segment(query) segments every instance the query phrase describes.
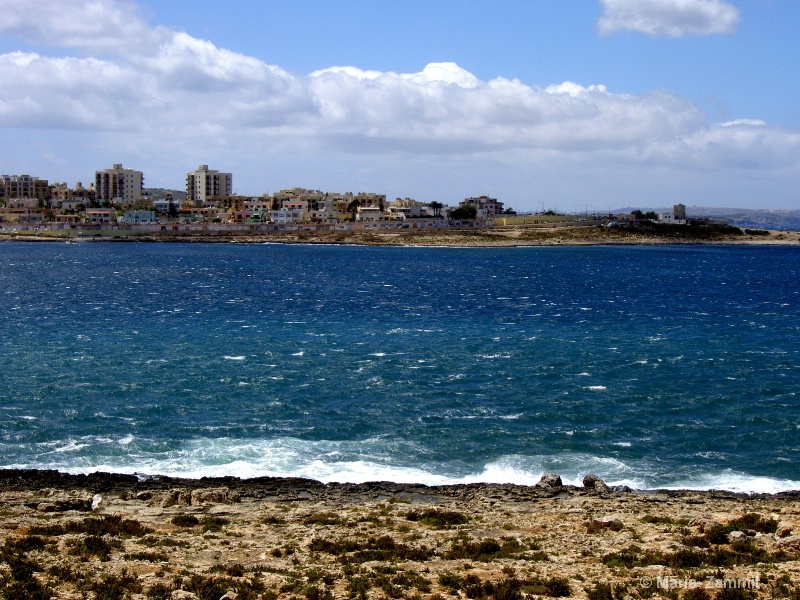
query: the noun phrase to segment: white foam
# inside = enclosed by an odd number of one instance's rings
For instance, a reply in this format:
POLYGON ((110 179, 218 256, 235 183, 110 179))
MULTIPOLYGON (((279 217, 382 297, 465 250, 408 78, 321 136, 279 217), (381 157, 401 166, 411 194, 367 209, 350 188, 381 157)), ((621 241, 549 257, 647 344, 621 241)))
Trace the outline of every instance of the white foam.
POLYGON ((795 490, 800 490, 800 481, 754 476, 729 470, 719 474, 705 474, 683 481, 675 481, 659 487, 667 489, 708 490, 712 489, 746 493, 764 493, 773 494, 784 491, 795 490))
MULTIPOLYGON (((207 438, 192 440, 170 451, 149 452, 141 447, 141 441, 131 435, 119 439, 87 438, 49 445, 36 464, 4 465, 13 468, 47 468, 76 473, 101 471, 194 478, 232 476, 247 478, 264 476, 283 477, 303 477, 325 482, 360 483, 371 481, 387 481, 433 485, 479 483, 507 483, 535 485, 544 472, 558 473, 566 485, 582 486, 582 478, 589 473, 597 473, 609 486, 626 485, 635 489, 681 489, 702 490, 715 489, 751 493, 774 493, 800 488, 800 482, 757 476, 731 471, 720 473, 701 473, 669 479, 645 464, 627 463, 616 458, 569 452, 552 455, 506 455, 493 460, 472 472, 454 471, 453 465, 440 463, 420 463, 421 448, 410 442, 381 438, 352 441, 308 441, 295 438, 257 439, 207 438), (124 443, 125 453, 97 454, 103 447, 112 448, 124 443), (91 446, 91 454, 83 450, 91 446), (402 456, 404 463, 396 462, 402 456)), ((629 442, 617 442, 617 446, 627 446, 629 442)))
POLYGON ((596 385, 592 386, 588 386, 584 389, 586 389, 594 391, 602 391, 607 389, 607 387, 605 386, 599 385, 596 385))
POLYGON ((229 356, 227 355, 223 357, 225 360, 238 361, 242 361, 246 360, 246 356, 229 356))

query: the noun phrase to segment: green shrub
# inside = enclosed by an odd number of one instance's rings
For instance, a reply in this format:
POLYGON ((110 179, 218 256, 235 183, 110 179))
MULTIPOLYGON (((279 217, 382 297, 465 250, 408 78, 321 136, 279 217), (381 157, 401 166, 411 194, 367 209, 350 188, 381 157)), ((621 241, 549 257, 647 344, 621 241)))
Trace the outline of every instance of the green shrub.
POLYGON ((218 532, 222 531, 222 527, 229 524, 230 520, 220 517, 207 515, 202 518, 200 522, 203 532, 218 532))
POLYGON ((136 593, 141 592, 142 586, 135 575, 130 574, 125 570, 118 576, 105 574, 100 581, 92 583, 86 587, 95 593, 95 600, 117 600, 128 597, 130 592, 136 593))
POLYGON ((156 583, 147 590, 146 596, 148 600, 171 600, 173 588, 162 583, 156 583))
POLYGON ((592 589, 587 588, 586 591, 588 600, 615 600, 614 590, 611 585, 604 583, 598 583, 592 589))
POLYGON ((192 527, 196 526, 200 524, 200 520, 194 515, 189 515, 182 514, 174 516, 171 520, 171 523, 179 527, 192 527))
POLYGON ((100 558, 101 561, 109 561, 112 550, 112 547, 119 547, 119 543, 113 544, 108 542, 102 537, 91 535, 74 542, 69 551, 70 555, 86 558, 94 556, 100 558))
POLYGON ((430 526, 436 529, 443 529, 458 525, 467 524, 468 518, 461 513, 453 511, 448 511, 436 509, 427 509, 422 511, 409 511, 406 515, 406 519, 413 522, 419 522, 430 526))

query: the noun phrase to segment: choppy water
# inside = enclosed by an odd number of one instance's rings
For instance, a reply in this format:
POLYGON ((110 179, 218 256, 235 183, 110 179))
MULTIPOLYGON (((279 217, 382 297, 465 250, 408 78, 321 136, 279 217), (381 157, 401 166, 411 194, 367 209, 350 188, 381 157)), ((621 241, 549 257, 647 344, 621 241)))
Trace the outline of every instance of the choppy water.
POLYGON ((0 466, 179 475, 293 475, 329 481, 504 482, 535 483, 545 469, 574 483, 591 470, 611 483, 635 486, 772 491, 800 488, 800 247, 625 247, 481 249, 253 245, 0 243, 0 466))

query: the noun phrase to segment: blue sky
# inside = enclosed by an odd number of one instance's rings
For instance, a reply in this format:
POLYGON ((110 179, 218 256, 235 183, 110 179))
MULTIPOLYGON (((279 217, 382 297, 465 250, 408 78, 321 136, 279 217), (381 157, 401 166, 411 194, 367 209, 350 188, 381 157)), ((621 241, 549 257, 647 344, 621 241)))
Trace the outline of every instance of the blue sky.
POLYGON ((94 171, 118 162, 144 171, 148 186, 183 188, 185 173, 201 163, 233 173, 236 192, 255 196, 295 185, 332 191, 369 191, 453 204, 467 196, 489 194, 520 210, 556 209, 601 211, 621 206, 660 207, 678 202, 700 206, 800 208, 800 86, 796 58, 800 27, 800 5, 790 0, 726 0, 426 1, 382 2, 321 0, 196 2, 93 0, 0 0, 0 76, 5 83, 0 90, 0 171, 10 174, 27 173, 54 181, 91 182, 94 171))

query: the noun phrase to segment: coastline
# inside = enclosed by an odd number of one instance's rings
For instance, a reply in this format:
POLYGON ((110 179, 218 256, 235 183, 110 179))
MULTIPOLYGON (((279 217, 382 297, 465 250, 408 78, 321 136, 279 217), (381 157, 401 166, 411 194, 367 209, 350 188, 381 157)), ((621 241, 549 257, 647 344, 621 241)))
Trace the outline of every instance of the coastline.
MULTIPOLYGON (((88 591, 99 597, 104 585, 116 584, 124 593, 112 597, 149 598, 310 598, 415 598, 564 596, 594 599, 684 597, 690 585, 706 590, 706 597, 769 598, 780 588, 792 599, 800 592, 800 491, 752 495, 715 491, 606 491, 601 487, 562 486, 553 475, 549 485, 475 484, 432 486, 378 482, 359 484, 326 484, 301 478, 204 478, 196 480, 99 473, 75 476, 55 471, 1 470, 3 561, 13 564, 12 553, 35 564, 30 579, 57 592, 59 598, 79 598, 88 591), (742 596, 725 596, 722 590, 739 589, 747 582, 742 596)), ((15 581, 5 570, 2 580, 7 587, 15 581)))
POLYGON ((185 243, 259 243, 297 244, 447 247, 506 247, 626 245, 668 245, 681 244, 698 245, 800 245, 800 232, 771 230, 759 235, 737 235, 714 233, 705 236, 673 234, 661 235, 639 230, 632 231, 602 227, 576 227, 572 226, 540 228, 518 226, 463 230, 459 229, 393 231, 313 231, 245 232, 237 231, 202 232, 174 231, 155 233, 120 230, 86 231, 81 238, 60 230, 27 235, 22 232, 0 231, 0 240, 32 242, 64 242, 68 240, 80 243, 94 242, 185 243))

